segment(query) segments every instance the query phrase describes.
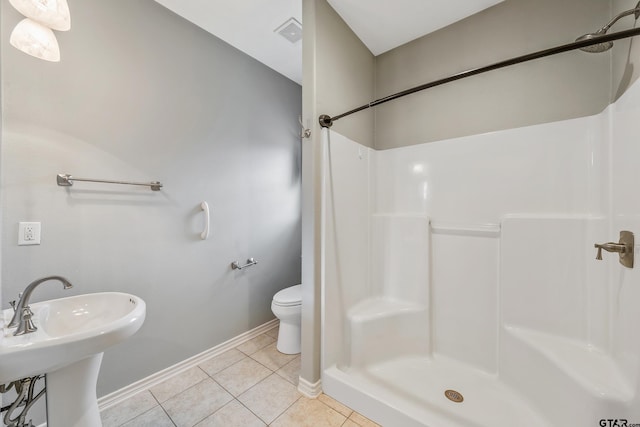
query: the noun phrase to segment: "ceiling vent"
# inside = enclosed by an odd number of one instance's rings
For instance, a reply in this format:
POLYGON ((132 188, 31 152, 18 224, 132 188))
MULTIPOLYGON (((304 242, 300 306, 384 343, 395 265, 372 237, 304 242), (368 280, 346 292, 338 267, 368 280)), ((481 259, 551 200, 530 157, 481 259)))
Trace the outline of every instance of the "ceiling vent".
POLYGON ((299 21, 292 17, 285 22, 273 31, 276 32, 288 40, 292 43, 295 43, 302 39, 302 26, 299 21))

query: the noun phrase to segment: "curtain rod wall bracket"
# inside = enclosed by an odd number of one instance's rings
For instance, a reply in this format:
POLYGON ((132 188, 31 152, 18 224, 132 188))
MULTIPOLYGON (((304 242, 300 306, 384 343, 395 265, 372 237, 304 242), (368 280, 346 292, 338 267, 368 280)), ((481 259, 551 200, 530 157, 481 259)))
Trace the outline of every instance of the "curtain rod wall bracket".
POLYGON ((328 115, 327 115, 324 114, 319 116, 319 122, 320 126, 326 128, 330 128, 333 124, 333 119, 328 115))

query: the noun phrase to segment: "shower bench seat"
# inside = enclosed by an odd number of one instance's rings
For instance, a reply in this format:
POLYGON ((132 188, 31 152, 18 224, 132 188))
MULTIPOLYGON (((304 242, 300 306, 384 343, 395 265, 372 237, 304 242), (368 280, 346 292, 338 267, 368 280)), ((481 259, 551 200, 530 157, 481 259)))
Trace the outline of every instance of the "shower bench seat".
POLYGON ((504 328, 508 333, 528 346, 543 356, 560 370, 565 373, 577 383, 594 396, 625 402, 631 400, 634 395, 633 387, 621 373, 615 360, 607 353, 595 347, 581 341, 518 327, 510 326, 504 328))
POLYGON ((354 321, 358 321, 362 322, 396 315, 400 313, 418 312, 426 309, 425 306, 417 303, 384 297, 377 297, 364 300, 352 307, 348 312, 348 317, 354 321))
POLYGON ((406 301, 382 297, 365 299, 350 309, 347 314, 351 337, 350 353, 352 366, 363 366, 399 356, 428 354, 429 348, 429 342, 428 311, 426 306, 406 301))

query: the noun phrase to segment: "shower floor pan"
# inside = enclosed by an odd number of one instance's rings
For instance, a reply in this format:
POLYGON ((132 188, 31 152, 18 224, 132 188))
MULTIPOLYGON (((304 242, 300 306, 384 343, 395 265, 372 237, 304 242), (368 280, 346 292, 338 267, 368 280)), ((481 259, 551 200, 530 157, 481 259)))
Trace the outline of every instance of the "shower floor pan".
POLYGON ((384 426, 421 427, 511 427, 515 425, 522 427, 548 427, 552 425, 538 413, 512 388, 499 381, 496 376, 486 374, 463 364, 440 357, 403 357, 392 360, 355 369, 341 370, 334 366, 325 370, 322 381, 324 392, 384 426), (446 390, 455 390, 465 399, 459 403, 449 400, 445 395, 446 390))

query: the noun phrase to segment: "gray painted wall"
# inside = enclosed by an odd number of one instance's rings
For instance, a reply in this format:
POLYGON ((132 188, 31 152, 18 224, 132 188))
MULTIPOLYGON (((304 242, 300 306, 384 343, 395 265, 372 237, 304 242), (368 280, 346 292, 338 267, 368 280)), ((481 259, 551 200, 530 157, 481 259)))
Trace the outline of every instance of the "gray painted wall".
MULTIPOLYGON (((612 66, 611 79, 612 101, 616 100, 625 92, 628 87, 640 77, 640 70, 634 66, 640 61, 640 39, 636 37, 631 39, 622 40, 615 42, 612 52, 612 66)), ((612 2, 612 17, 624 11, 634 8, 638 2, 635 0, 617 0, 612 2)), ((609 32, 638 27, 638 22, 634 21, 633 16, 627 16, 618 21, 609 32)))
POLYGON ((147 301, 147 320, 137 335, 105 352, 97 395, 101 396, 210 348, 274 318, 269 306, 275 291, 301 282, 300 190, 301 156, 298 119, 301 109, 301 87, 150 0, 127 1, 69 0, 72 17, 72 31, 57 34, 63 59, 56 65, 29 57, 8 45, 9 32, 22 17, 5 1, 1 2, 2 148, 2 294, 7 301, 37 277, 53 274, 66 275, 76 286, 65 293, 57 283, 46 284, 35 292, 34 301, 103 290, 135 293, 147 301), (69 190, 55 185, 56 173, 69 173, 81 177, 163 182, 164 188, 158 193, 142 188, 79 183, 69 190), (42 221, 42 245, 17 247, 17 222, 42 221), (204 218, 198 205, 205 199, 212 208, 211 239, 200 241, 204 218), (254 257, 261 263, 243 272, 231 272, 230 262, 254 257))
MULTIPOLYGON (((313 384, 320 380, 320 343, 321 257, 321 217, 320 213, 322 184, 321 175, 324 166, 318 118, 320 114, 332 115, 359 105, 366 99, 372 98, 374 93, 374 57, 325 0, 303 0, 304 43, 303 50, 303 115, 306 126, 312 128, 312 137, 303 143, 303 244, 302 276, 303 280, 302 341, 302 362, 300 375, 303 380, 313 384)), ((333 129, 368 146, 373 146, 373 111, 367 111, 335 124, 333 129)))
MULTIPOLYGON (((619 96, 640 74, 634 67, 633 58, 638 56, 638 43, 627 40, 616 42, 615 48, 607 53, 596 55, 576 51, 534 61, 452 83, 376 107, 372 135, 370 124, 371 111, 360 112, 336 122, 333 129, 371 147, 370 138, 374 135, 373 147, 383 149, 591 115, 599 112, 619 96)), ((508 0, 475 15, 374 58, 373 69, 375 88, 373 95, 366 97, 364 89, 369 83, 372 71, 362 72, 371 59, 358 48, 359 41, 331 8, 323 16, 334 16, 330 19, 317 19, 317 34, 327 34, 316 43, 324 54, 316 54, 315 63, 318 114, 335 115, 389 94, 469 69, 486 65, 505 59, 573 41, 577 36, 600 28, 612 15, 635 6, 633 1, 570 0, 554 1, 508 0)), ((625 18, 614 27, 613 31, 629 28, 634 25, 632 18, 625 18)), ((325 8, 324 2, 318 1, 319 7, 325 8)))
MULTIPOLYGON (((376 108, 376 148, 383 149, 542 123, 596 114, 608 105, 611 99, 610 77, 611 53, 596 55, 576 51, 550 57, 476 76, 421 92, 376 108)), ((599 0, 508 0, 466 19, 376 57, 376 98, 460 72, 524 54, 570 42, 582 34, 596 30, 605 24, 610 14, 611 2, 599 0)))
MULTIPOLYGON (((375 58, 366 47, 326 1, 318 0, 316 4, 315 60, 316 68, 316 96, 318 113, 333 116, 361 105, 371 99, 375 90, 375 58)), ((336 121, 332 129, 367 146, 372 146, 374 139, 374 115, 372 110, 350 116, 350 120, 336 121)))

